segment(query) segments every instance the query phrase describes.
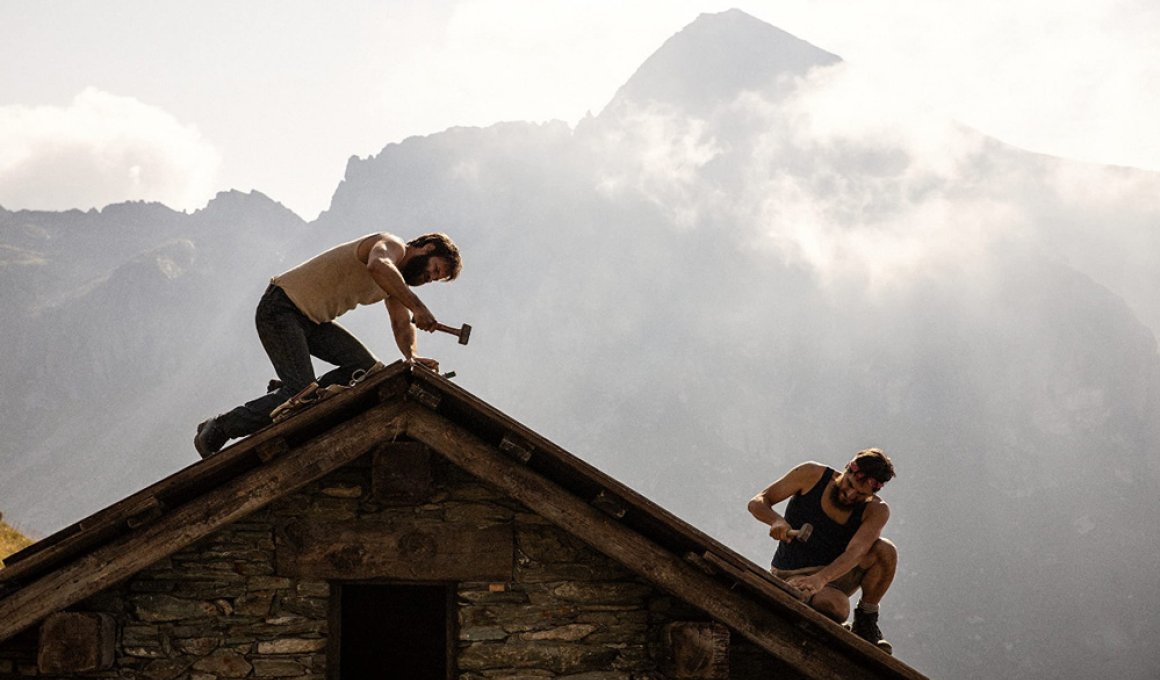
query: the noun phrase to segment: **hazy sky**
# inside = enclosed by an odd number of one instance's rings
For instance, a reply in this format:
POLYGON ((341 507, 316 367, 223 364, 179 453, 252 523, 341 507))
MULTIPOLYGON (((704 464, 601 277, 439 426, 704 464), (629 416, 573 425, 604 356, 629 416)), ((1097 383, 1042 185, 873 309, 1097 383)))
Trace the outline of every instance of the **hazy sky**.
POLYGON ((171 0, 0 0, 0 206, 7 208, 82 209, 130 199, 158 200, 180 209, 197 209, 223 189, 260 190, 310 220, 326 207, 350 156, 376 154, 385 144, 459 125, 486 125, 503 120, 577 121, 590 111, 597 114, 648 55, 700 14, 736 7, 842 57, 887 90, 908 93, 939 111, 1017 146, 1056 155, 1160 171, 1160 9, 1153 0, 983 0, 973 3, 945 0, 781 0, 724 2, 676 0, 352 0, 339 3, 280 0, 175 2, 171 0))

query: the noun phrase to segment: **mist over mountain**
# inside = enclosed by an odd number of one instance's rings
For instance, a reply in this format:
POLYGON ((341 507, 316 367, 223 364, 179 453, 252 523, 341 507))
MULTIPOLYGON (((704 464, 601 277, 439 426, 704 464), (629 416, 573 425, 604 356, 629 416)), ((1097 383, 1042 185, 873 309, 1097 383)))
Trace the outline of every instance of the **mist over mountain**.
MULTIPOLYGON (((1160 485, 1160 357, 1157 352, 1160 270, 1160 174, 1075 163, 1028 153, 880 96, 833 55, 737 11, 699 17, 647 60, 601 113, 575 125, 513 122, 452 130, 387 145, 377 156, 351 159, 329 209, 309 225, 265 195, 226 192, 192 215, 138 202, 87 212, 0 212, 0 310, 3 440, 0 445, 0 512, 23 532, 42 536, 196 460, 191 441, 196 422, 258 394, 272 373, 253 330, 253 309, 270 276, 339 241, 383 228, 407 237, 435 229, 452 233, 465 255, 459 280, 418 290, 441 321, 475 327, 469 348, 448 337, 422 336, 420 352, 437 357, 464 387, 764 565, 775 547, 744 507, 751 496, 796 463, 812 458, 838 467, 860 448, 882 446, 893 456, 900 476, 883 492, 893 511, 887 534, 900 546, 901 570, 883 606, 882 625, 898 656, 935 678, 1156 677, 1160 586, 1144 568, 1160 548, 1160 532, 1148 523, 1160 485)), ((397 356, 385 314, 375 307, 351 312, 342 322, 388 362, 397 356)))

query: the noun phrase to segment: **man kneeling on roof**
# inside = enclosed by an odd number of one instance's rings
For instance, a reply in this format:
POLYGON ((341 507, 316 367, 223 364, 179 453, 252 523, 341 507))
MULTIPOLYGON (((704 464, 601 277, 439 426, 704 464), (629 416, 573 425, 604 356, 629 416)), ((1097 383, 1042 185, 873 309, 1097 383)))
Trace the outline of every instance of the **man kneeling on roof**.
POLYGON ((246 436, 272 423, 272 411, 315 381, 319 387, 348 384, 357 373, 372 370, 377 361, 372 352, 334 320, 357 306, 385 303, 395 341, 405 360, 438 370, 438 361, 417 355, 415 328, 433 333, 437 325, 434 315, 411 289, 435 281, 450 281, 457 277, 463 266, 457 245, 443 233, 429 233, 408 241, 383 231, 340 244, 273 278, 257 306, 256 323, 259 337, 278 377, 267 394, 199 424, 193 443, 203 459, 219 451, 229 439, 246 436), (316 380, 311 357, 314 356, 337 367, 316 380))
POLYGON ((769 535, 779 543, 772 561, 772 573, 801 591, 809 606, 840 623, 845 622, 849 614, 851 596, 860 588, 862 592, 850 629, 856 634, 890 654, 892 646, 882 638, 878 623, 879 603, 892 583, 897 565, 897 551, 894 543, 880 536, 889 518, 889 507, 876 495, 895 474, 892 462, 881 450, 872 448, 857 453, 841 473, 820 463, 804 462, 749 500, 748 511, 758 520, 770 526, 769 535), (772 507, 789 498, 784 517, 772 507), (800 531, 805 524, 812 524, 812 532, 803 537, 800 531))

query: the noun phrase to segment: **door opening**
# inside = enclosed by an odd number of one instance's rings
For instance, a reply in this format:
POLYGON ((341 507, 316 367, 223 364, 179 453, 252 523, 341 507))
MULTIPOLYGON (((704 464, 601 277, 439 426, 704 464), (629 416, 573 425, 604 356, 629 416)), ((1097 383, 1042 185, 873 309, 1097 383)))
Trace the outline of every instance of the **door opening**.
POLYGON ((340 603, 338 680, 446 680, 450 679, 451 619, 453 589, 446 585, 384 584, 341 584, 339 599, 340 603))

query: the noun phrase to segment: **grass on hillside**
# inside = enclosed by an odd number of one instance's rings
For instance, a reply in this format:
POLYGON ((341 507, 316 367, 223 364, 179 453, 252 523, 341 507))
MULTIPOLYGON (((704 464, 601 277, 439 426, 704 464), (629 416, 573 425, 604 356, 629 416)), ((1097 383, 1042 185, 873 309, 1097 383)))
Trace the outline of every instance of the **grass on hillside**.
MULTIPOLYGON (((0 560, 30 545, 32 541, 4 522, 0 519, 0 560)), ((0 570, 4 566, 0 564, 0 570)))

